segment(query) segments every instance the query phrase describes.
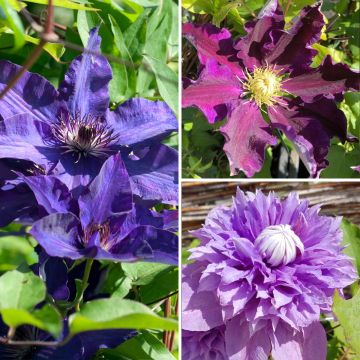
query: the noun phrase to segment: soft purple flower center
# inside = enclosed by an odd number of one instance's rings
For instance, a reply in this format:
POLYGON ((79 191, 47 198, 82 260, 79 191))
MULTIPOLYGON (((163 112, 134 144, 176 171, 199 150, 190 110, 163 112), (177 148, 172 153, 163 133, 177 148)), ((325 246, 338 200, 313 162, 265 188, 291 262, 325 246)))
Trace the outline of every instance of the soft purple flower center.
POLYGON ((246 72, 246 81, 241 81, 245 90, 244 95, 250 97, 250 101, 254 101, 260 108, 264 103, 264 105, 271 106, 279 102, 282 92, 281 84, 282 78, 274 68, 268 67, 264 67, 260 68, 255 68, 252 73, 246 72))
POLYGON ((54 128, 54 134, 57 141, 64 150, 64 153, 73 153, 77 155, 77 163, 82 156, 86 157, 90 155, 98 157, 107 156, 107 152, 110 150, 109 147, 118 137, 118 135, 114 134, 114 130, 111 128, 99 118, 89 115, 82 117, 79 114, 74 117, 70 116, 65 118, 61 118, 54 128))
POLYGON ((266 227, 255 240, 255 246, 270 266, 275 267, 281 265, 286 265, 294 261, 298 254, 304 254, 304 246, 300 239, 291 228, 291 225, 284 225, 275 225, 266 227))

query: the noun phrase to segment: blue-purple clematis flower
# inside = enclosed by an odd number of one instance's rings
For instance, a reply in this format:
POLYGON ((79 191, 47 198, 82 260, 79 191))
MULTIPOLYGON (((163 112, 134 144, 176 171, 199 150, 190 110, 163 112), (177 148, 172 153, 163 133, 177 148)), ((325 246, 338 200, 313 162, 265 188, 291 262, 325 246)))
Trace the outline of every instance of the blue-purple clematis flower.
POLYGON ((227 122, 220 129, 226 140, 224 148, 230 163, 231 175, 235 175, 241 170, 250 177, 260 170, 263 164, 265 148, 269 145, 276 145, 277 139, 273 134, 276 129, 282 131, 294 145, 312 177, 318 177, 320 173, 328 164, 326 158, 332 137, 336 136, 343 142, 348 139, 346 129, 346 119, 342 111, 337 108, 335 100, 340 100, 346 90, 360 90, 360 73, 352 70, 346 64, 334 64, 330 56, 326 57, 321 65, 315 69, 310 66, 317 51, 310 46, 320 39, 324 18, 320 10, 320 4, 304 8, 290 29, 286 30, 283 14, 277 0, 270 0, 261 12, 256 20, 246 24, 247 35, 235 41, 228 29, 220 29, 208 24, 201 26, 188 23, 183 26, 183 34, 197 49, 201 70, 197 81, 186 81, 183 93, 183 107, 196 106, 204 113, 210 123, 227 118, 227 122), (267 113, 268 118, 264 119, 262 113, 267 113))
POLYGON ((134 261, 138 260, 160 262, 177 265, 178 253, 177 235, 165 229, 171 226, 166 219, 139 205, 134 204, 130 180, 120 154, 110 157, 106 160, 99 173, 88 187, 78 196, 71 193, 67 186, 54 176, 39 176, 23 177, 23 181, 31 188, 39 205, 49 214, 34 223, 30 232, 46 252, 50 256, 73 259, 92 258, 101 260, 124 261, 134 261))
MULTIPOLYGON (((98 29, 93 29, 90 34, 86 52, 72 62, 58 91, 46 79, 28 71, 0 102, 0 158, 13 158, 33 161, 45 174, 54 174, 71 189, 87 185, 98 173, 104 161, 111 155, 120 151, 129 174, 134 194, 146 200, 176 204, 178 191, 177 187, 178 159, 177 151, 160 143, 164 138, 177 129, 177 120, 174 113, 164 102, 135 98, 129 100, 117 107, 114 111, 110 111, 108 85, 112 77, 111 67, 105 57, 93 54, 100 51, 101 39, 98 34, 98 29)), ((0 61, 0 91, 4 88, 19 70, 19 66, 7 61, 0 61)))

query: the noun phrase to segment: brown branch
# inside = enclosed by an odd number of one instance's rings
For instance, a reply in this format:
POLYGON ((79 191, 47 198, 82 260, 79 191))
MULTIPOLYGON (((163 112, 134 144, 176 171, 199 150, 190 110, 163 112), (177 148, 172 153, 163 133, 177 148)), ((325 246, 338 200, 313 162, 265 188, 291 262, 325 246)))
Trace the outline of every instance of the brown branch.
MULTIPOLYGON (((170 335, 169 346, 169 351, 172 352, 174 344, 175 332, 176 331, 172 331, 170 335)), ((178 315, 178 302, 179 298, 177 296, 175 306, 175 314, 178 315)))
MULTIPOLYGON (((171 298, 167 298, 165 302, 164 317, 166 318, 170 316, 171 314, 171 298)), ((168 331, 164 331, 163 334, 163 342, 168 349, 169 349, 170 332, 168 331)))

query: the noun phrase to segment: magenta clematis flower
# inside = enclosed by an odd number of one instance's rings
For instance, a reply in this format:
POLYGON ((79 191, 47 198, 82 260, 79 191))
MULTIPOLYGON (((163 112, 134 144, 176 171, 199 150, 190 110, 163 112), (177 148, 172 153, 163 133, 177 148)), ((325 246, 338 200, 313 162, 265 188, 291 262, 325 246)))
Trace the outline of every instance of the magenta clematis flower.
POLYGON ((267 197, 261 191, 245 194, 239 190, 231 207, 218 206, 209 214, 204 226, 193 234, 201 240, 200 246, 190 250, 192 263, 183 268, 183 289, 182 324, 184 332, 184 354, 193 347, 194 340, 199 342, 198 359, 205 360, 211 342, 216 343, 216 352, 224 350, 223 359, 242 360, 248 359, 267 360, 270 353, 274 360, 326 359, 326 334, 320 322, 320 314, 331 312, 334 292, 351 284, 358 278, 351 259, 342 252, 342 232, 340 228, 341 219, 319 215, 320 206, 309 207, 308 201, 300 201, 296 193, 292 193, 282 201, 271 192, 267 197))
POLYGON ((277 0, 270 0, 255 21, 246 24, 247 35, 236 42, 227 29, 221 29, 209 24, 199 26, 189 23, 183 25, 183 34, 197 49, 201 70, 197 81, 186 81, 183 92, 183 107, 196 106, 204 113, 210 123, 227 118, 227 122, 220 129, 226 140, 224 148, 230 163, 231 175, 235 175, 241 170, 250 177, 260 170, 263 164, 265 148, 269 145, 275 145, 277 141, 273 131, 280 130, 293 143, 309 172, 311 177, 318 177, 320 173, 328 164, 326 158, 332 137, 337 136, 341 141, 350 140, 347 136, 345 115, 337 107, 335 101, 341 99, 345 90, 360 90, 360 73, 352 70, 346 64, 334 64, 328 55, 318 68, 312 68, 311 63, 317 52, 310 46, 320 39, 324 21, 319 4, 304 8, 291 29, 284 30, 284 17, 277 0))

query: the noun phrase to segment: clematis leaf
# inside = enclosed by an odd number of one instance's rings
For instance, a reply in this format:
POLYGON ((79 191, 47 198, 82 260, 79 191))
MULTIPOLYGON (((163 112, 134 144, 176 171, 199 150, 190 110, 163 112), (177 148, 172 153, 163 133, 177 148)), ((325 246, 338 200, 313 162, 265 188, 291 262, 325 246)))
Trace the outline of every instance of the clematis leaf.
POLYGON ((346 219, 343 219, 342 224, 343 236, 344 234, 343 242, 346 247, 344 250, 345 253, 355 260, 356 265, 358 273, 360 274, 360 228, 356 225, 350 222, 346 219))
MULTIPOLYGON (((60 44, 50 43, 48 43, 44 45, 44 50, 52 56, 56 61, 60 61, 61 56, 65 53, 65 49, 64 45, 60 44)), ((37 45, 38 44, 40 40, 29 35, 25 34, 24 37, 27 42, 30 43, 37 45)))
MULTIPOLYGON (((89 3, 87 1, 75 2, 77 1, 67 0, 54 0, 53 2, 54 6, 70 9, 76 10, 80 10, 95 11, 99 9, 92 8, 85 5, 84 6, 84 2, 89 3)), ((29 3, 33 3, 42 5, 46 5, 48 4, 48 0, 25 0, 25 2, 29 3)))
POLYGON ((152 329, 177 330, 178 324, 176 320, 160 317, 144 305, 135 301, 116 298, 111 298, 92 301, 84 304, 80 311, 70 316, 69 320, 70 334, 74 335, 78 333, 86 331, 112 329, 125 329, 129 328, 142 329, 152 329))
POLYGON ((159 274, 169 269, 174 267, 158 263, 144 262, 138 262, 136 263, 123 263, 122 268, 125 274, 132 280, 134 284, 139 285, 146 285, 152 282, 159 274))
POLYGON ((44 282, 30 271, 26 272, 22 270, 12 270, 14 271, 7 272, 0 277, 0 311, 7 309, 20 309, 29 310, 45 299, 46 291, 44 282))
POLYGON ((347 340, 357 355, 360 355, 360 323, 358 320, 358 315, 360 311, 360 290, 352 299, 346 300, 341 297, 338 293, 335 294, 334 301, 334 305, 333 310, 340 323, 344 330, 346 340, 347 340))

